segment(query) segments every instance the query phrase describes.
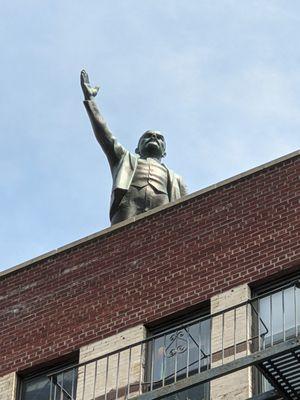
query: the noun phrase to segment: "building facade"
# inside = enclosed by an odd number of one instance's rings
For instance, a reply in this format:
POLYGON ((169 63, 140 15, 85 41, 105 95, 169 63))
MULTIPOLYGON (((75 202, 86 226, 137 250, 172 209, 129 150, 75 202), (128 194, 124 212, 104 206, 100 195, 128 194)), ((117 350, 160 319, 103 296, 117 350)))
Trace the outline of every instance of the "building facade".
POLYGON ((300 321, 299 170, 299 151, 293 153, 190 195, 176 202, 153 210, 3 272, 0 277, 0 361, 0 400, 7 400, 101 400, 136 398, 143 400, 166 398, 182 400, 267 399, 300 399, 300 321))

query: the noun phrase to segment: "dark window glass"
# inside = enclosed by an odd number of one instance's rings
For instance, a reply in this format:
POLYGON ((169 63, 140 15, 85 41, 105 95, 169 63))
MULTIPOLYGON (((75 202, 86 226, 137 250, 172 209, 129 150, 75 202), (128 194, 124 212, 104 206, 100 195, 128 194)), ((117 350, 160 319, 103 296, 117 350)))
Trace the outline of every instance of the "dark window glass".
POLYGON ((22 386, 22 394, 21 399, 24 400, 47 400, 49 399, 50 389, 50 383, 48 378, 44 375, 30 379, 26 380, 23 381, 22 386))
POLYGON ((71 398, 66 393, 71 395, 76 393, 76 389, 77 377, 73 370, 62 374, 58 374, 57 381, 58 385, 55 387, 53 384, 52 392, 50 386, 50 381, 47 375, 52 371, 48 370, 40 374, 37 374, 23 378, 21 382, 20 400, 50 400, 50 391, 51 393, 51 400, 66 400, 71 398), (66 391, 64 395, 61 394, 60 388, 62 388, 66 391))
POLYGON ((268 332, 264 337, 264 341, 262 342, 262 346, 267 347, 283 341, 289 338, 294 337, 299 330, 300 319, 298 314, 300 302, 300 290, 296 287, 291 287, 275 293, 269 296, 263 297, 259 302, 260 315, 266 326, 267 326, 268 332))
MULTIPOLYGON (((211 337, 210 318, 203 318, 184 324, 178 319, 176 327, 160 331, 156 329, 155 333, 160 335, 148 342, 147 373, 147 378, 148 390, 152 390, 175 382, 182 379, 210 368, 210 347, 211 337)), ((209 399, 209 384, 207 383, 176 394, 178 399, 194 398, 198 400, 202 400, 209 399)))
POLYGON ((206 400, 210 399, 210 395, 209 386, 208 384, 200 384, 202 385, 197 385, 191 388, 186 389, 169 396, 163 397, 163 400, 206 400))

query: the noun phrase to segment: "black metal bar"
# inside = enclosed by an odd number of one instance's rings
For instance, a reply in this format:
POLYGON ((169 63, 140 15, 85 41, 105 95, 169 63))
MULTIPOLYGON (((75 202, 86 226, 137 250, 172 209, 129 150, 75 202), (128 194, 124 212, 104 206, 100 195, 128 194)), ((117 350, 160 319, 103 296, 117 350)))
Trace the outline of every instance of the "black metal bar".
POLYGON ((283 331, 283 340, 284 342, 286 338, 285 325, 285 297, 284 299, 285 293, 283 289, 282 294, 282 312, 283 316, 282 321, 283 327, 282 325, 283 331))
MULTIPOLYGON (((61 384, 56 381, 54 384, 55 384, 55 389, 57 386, 60 390, 60 394, 62 394, 62 393, 66 396, 67 396, 68 399, 73 400, 72 394, 71 396, 65 388, 63 388, 63 386, 61 384)), ((54 400, 56 400, 56 394, 55 392, 54 400)))
MULTIPOLYGON (((294 400, 293 398, 288 395, 283 385, 279 384, 277 378, 275 379, 269 372, 265 365, 257 365, 258 370, 262 373, 269 382, 285 400, 294 400)), ((297 396, 297 394, 288 384, 285 378, 280 373, 274 365, 271 360, 267 360, 268 362, 276 372, 278 375, 279 379, 283 381, 291 392, 293 392, 293 394, 297 396)))
POLYGON ((71 391, 71 395, 73 400, 74 394, 74 390, 75 388, 74 389, 75 384, 74 386, 75 382, 75 371, 78 371, 75 367, 72 372, 72 378, 71 391))
POLYGON ((248 301, 247 304, 251 304, 250 305, 252 309, 256 314, 258 318, 258 324, 262 323, 266 331, 266 332, 259 335, 263 336, 266 335, 270 332, 269 331, 263 320, 260 318, 260 314, 256 309, 254 305, 253 303, 252 305, 252 303, 254 299, 251 299, 251 301, 248 301))
MULTIPOLYGON (((191 338, 191 339, 198 348, 199 346, 199 345, 195 340, 191 334, 190 334, 188 330, 190 328, 188 327, 183 329, 187 332, 188 337, 191 338)), ((204 358, 208 357, 208 354, 207 354, 200 348, 199 352, 200 351, 202 355, 202 358, 204 358)), ((201 324, 200 322, 199 325, 201 324)))
POLYGON ((109 359, 111 358, 107 357, 106 363, 106 367, 105 382, 105 388, 104 399, 107 400, 107 387, 108 379, 109 363, 109 359))
POLYGON ((95 364, 94 379, 93 395, 93 400, 95 400, 96 385, 97 381, 97 374, 98 364, 98 360, 95 364))
POLYGON ((249 355, 227 363, 225 364, 197 374, 190 376, 170 385, 145 393, 138 397, 134 397, 130 400, 155 400, 170 395, 172 395, 183 390, 205 383, 232 373, 244 368, 254 365, 258 365, 264 361, 276 356, 289 352, 298 348, 300 348, 300 338, 296 338, 276 345, 271 348, 253 353, 249 355))
POLYGON ((177 380, 177 371, 178 355, 178 332, 176 332, 175 345, 175 357, 174 374, 174 382, 178 381, 177 380))
MULTIPOLYGON (((236 349, 237 351, 236 344, 236 308, 234 311, 234 361, 236 357, 236 349)), ((248 322, 247 323, 247 318, 246 321, 246 326, 248 322)), ((246 345, 247 347, 247 342, 246 345)))
POLYGON ((274 343, 273 338, 273 295, 271 295, 270 298, 270 329, 271 341, 271 345, 272 347, 274 343))
POLYGON ((84 367, 84 371, 83 384, 82 399, 84 399, 85 392, 86 378, 86 365, 88 364, 85 364, 84 367))
POLYGON ((128 367, 127 384, 127 398, 129 397, 130 391, 130 378, 131 362, 131 350, 132 352, 131 347, 129 351, 128 367))
MULTIPOLYGON (((62 382, 61 387, 63 390, 64 386, 64 373, 62 373, 62 382)), ((63 400, 63 391, 61 390, 60 396, 60 400, 63 400)))
POLYGON ((246 308, 246 355, 248 355, 248 351, 249 345, 248 340, 248 336, 250 328, 250 325, 248 320, 249 318, 249 308, 247 303, 246 308))
MULTIPOLYGON (((51 376, 59 374, 63 372, 67 372, 75 367, 78 368, 83 367, 84 365, 92 363, 114 355, 127 350, 133 347, 141 345, 143 343, 147 343, 162 337, 166 334, 178 331, 183 330, 197 323, 198 322, 202 322, 207 320, 211 320, 211 319, 229 312, 235 309, 241 308, 249 303, 256 313, 257 313, 254 306, 251 303, 262 297, 256 297, 252 299, 238 304, 239 305, 232 306, 224 310, 216 312, 216 313, 198 318, 190 321, 187 323, 178 325, 178 326, 171 328, 167 330, 162 333, 159 333, 130 345, 125 346, 117 350, 110 352, 99 357, 96 357, 90 360, 77 364, 73 366, 55 371, 47 375, 49 379, 51 376)), ((267 332, 268 330, 263 321, 261 321, 267 332)))
POLYGON ((201 322, 199 322, 198 327, 199 340, 198 341, 198 373, 202 372, 201 371, 201 355, 200 357, 201 351, 201 345, 202 347, 201 338, 201 322))
POLYGON ((120 365, 120 352, 118 353, 117 362, 117 367, 116 382, 115 399, 117 400, 118 398, 119 383, 119 379, 120 365))
POLYGON ((186 377, 190 376, 189 375, 189 367, 190 359, 189 361, 190 357, 190 346, 189 337, 191 336, 189 332, 189 331, 188 327, 186 330, 188 334, 187 337, 187 349, 186 366, 186 377))
POLYGON ((166 335, 164 335, 163 353, 163 363, 162 376, 163 374, 162 379, 162 386, 165 386, 166 370, 166 360, 167 356, 166 351, 166 335))
POLYGON ((53 384, 54 379, 52 376, 50 379, 50 387, 49 400, 52 400, 52 396, 53 384))
POLYGON ((143 372, 142 367, 143 369, 143 356, 144 348, 143 344, 141 344, 140 355, 140 360, 139 377, 139 394, 143 393, 142 392, 142 378, 143 378, 142 376, 143 372))
POLYGON ((298 305, 298 299, 296 287, 297 288, 299 289, 299 286, 295 285, 294 289, 294 293, 295 309, 295 333, 296 337, 298 334, 298 315, 297 311, 298 305))
POLYGON ((224 348, 224 333, 225 317, 225 313, 223 313, 222 316, 222 335, 221 333, 222 339, 221 337, 222 345, 222 364, 224 364, 225 349, 224 348))
POLYGON ((271 390, 271 391, 266 392, 262 394, 257 395, 246 400, 280 400, 278 399, 282 398, 275 390, 271 390))
MULTIPOLYGON (((93 359, 53 372, 48 375, 49 379, 63 373, 84 367, 84 376, 86 373, 86 369, 87 365, 98 362, 103 359, 106 359, 108 367, 108 360, 111 356, 116 355, 119 357, 122 352, 133 349, 134 347, 141 346, 141 347, 151 342, 153 348, 154 354, 152 354, 152 363, 154 363, 155 353, 155 347, 156 339, 164 337, 169 333, 175 332, 175 335, 181 330, 186 332, 189 338, 197 345, 199 350, 199 345, 190 334, 189 327, 198 323, 200 327, 204 321, 209 321, 211 328, 213 319, 219 316, 222 316, 222 363, 224 363, 225 350, 224 347, 224 322, 226 313, 227 313, 233 310, 236 318, 236 310, 246 306, 246 315, 247 313, 249 305, 258 317, 259 328, 261 323, 265 330, 264 334, 259 331, 258 336, 252 336, 251 332, 248 339, 246 336, 246 347, 249 340, 253 340, 257 337, 260 339, 269 332, 267 327, 255 307, 254 302, 258 300, 282 291, 287 288, 292 287, 298 288, 299 284, 299 281, 297 281, 263 294, 252 299, 213 314, 198 318, 184 324, 181 324, 176 327, 171 328, 163 332, 135 343, 93 359)), ((153 384, 155 381, 153 371, 151 371, 152 375, 150 382, 151 389, 153 389, 153 384)), ((206 355, 202 350, 200 345, 200 350, 204 357, 210 356, 212 360, 212 354, 206 355)), ((177 368, 175 368, 175 373, 174 378, 176 383, 177 375, 177 368)), ((244 341, 238 343, 234 343, 235 353, 236 351, 236 346, 240 343, 244 343, 244 341)), ((246 321, 246 329, 248 332, 248 321, 246 321)), ((53 381, 56 390, 57 382, 53 381)), ((85 375, 84 377, 84 385, 85 387, 85 375)), ((176 351, 175 357, 177 357, 177 353, 176 351)), ((190 368, 188 364, 186 368, 190 368)), ((297 326, 297 321, 294 322, 297 326)), ((83 386, 83 392, 85 389, 83 386)))
POLYGON ((151 363, 150 380, 150 390, 154 389, 153 388, 154 378, 154 368, 155 350, 155 340, 152 340, 151 345, 151 363))

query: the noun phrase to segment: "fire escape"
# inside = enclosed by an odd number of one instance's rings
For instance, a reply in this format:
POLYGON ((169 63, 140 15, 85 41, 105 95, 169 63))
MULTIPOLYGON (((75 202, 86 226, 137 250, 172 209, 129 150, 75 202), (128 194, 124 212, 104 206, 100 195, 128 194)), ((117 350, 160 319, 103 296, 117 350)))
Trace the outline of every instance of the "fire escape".
POLYGON ((298 280, 286 286, 214 314, 202 317, 145 339, 113 352, 56 372, 49 375, 51 387, 50 400, 110 400, 117 399, 154 400, 164 398, 168 400, 210 400, 210 387, 214 380, 234 373, 249 367, 259 371, 260 383, 257 393, 247 400, 256 400, 279 399, 300 400, 300 284, 298 280))

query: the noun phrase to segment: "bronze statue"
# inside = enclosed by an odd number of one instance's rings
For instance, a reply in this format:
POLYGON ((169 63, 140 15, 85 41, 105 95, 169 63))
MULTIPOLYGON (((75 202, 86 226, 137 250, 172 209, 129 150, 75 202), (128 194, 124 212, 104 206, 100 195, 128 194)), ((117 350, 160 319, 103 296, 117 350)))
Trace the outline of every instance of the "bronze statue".
POLYGON ((111 197, 110 218, 112 224, 117 223, 156 207, 163 205, 180 198, 187 193, 182 178, 166 167, 161 161, 166 154, 166 142, 161 132, 149 130, 144 133, 139 140, 135 154, 131 153, 122 146, 111 133, 99 111, 93 98, 98 94, 99 87, 91 87, 88 75, 84 69, 81 73, 81 85, 84 95, 84 104, 90 119, 96 138, 106 155, 111 169, 113 184, 111 197))

